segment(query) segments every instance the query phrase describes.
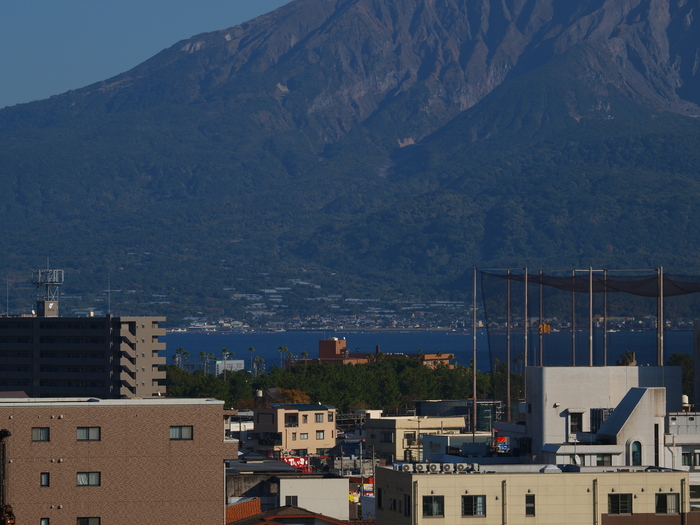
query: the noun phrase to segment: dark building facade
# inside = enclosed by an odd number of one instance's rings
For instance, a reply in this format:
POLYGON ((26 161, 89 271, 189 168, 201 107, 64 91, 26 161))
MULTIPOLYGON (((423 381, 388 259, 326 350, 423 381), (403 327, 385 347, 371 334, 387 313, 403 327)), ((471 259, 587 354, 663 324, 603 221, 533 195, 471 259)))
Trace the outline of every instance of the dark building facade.
POLYGON ((159 357, 159 351, 166 349, 158 338, 165 335, 165 329, 158 326, 165 321, 165 317, 119 317, 108 315, 104 317, 46 317, 32 316, 0 317, 0 392, 22 391, 32 398, 53 397, 140 398, 165 395, 165 372, 159 371, 158 367, 165 364, 165 357, 159 357))

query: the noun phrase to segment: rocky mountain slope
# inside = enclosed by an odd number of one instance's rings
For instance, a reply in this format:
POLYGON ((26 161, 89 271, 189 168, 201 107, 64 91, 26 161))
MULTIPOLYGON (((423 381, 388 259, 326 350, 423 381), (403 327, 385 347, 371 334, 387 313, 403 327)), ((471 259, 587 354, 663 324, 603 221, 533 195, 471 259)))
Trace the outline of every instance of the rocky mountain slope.
POLYGON ((697 160, 700 105, 700 8, 694 0, 297 0, 245 24, 183 40, 120 76, 46 100, 0 110, 0 217, 7 226, 2 266, 19 272, 47 255, 80 273, 85 290, 104 279, 105 267, 124 268, 124 279, 147 291, 177 288, 184 298, 203 294, 226 301, 222 288, 245 287, 233 274, 251 282, 262 272, 283 281, 310 272, 324 285, 360 293, 458 293, 463 274, 473 265, 533 264, 625 266, 663 264, 694 272, 697 249, 697 160))

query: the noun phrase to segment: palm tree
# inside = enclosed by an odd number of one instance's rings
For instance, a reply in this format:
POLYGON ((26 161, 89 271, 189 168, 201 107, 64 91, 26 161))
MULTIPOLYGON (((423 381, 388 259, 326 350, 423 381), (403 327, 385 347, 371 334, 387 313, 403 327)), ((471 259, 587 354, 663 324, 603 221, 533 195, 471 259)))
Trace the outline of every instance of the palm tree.
POLYGON ((189 352, 180 347, 176 351, 174 357, 177 366, 182 369, 184 363, 187 359, 187 356, 189 356, 189 352))
POLYGON ((251 357, 251 374, 253 371, 253 353, 255 352, 255 348, 251 346, 248 350, 249 350, 251 357))
POLYGON ((222 353, 223 365, 224 371, 223 369, 224 381, 226 381, 227 363, 227 359, 230 355, 230 357, 234 357, 236 355, 232 352, 230 352, 225 348, 223 348, 221 352, 222 353))
POLYGON ((206 374, 206 367, 207 359, 207 355, 204 351, 200 351, 198 355, 202 361, 202 365, 203 373, 206 374))
POLYGON ((278 347, 278 349, 280 353, 280 368, 284 368, 284 356, 288 351, 287 347, 283 346, 278 347))
MULTIPOLYGON (((214 353, 211 352, 207 354, 207 364, 213 361, 215 364, 215 357, 214 353)), ((214 369, 214 373, 215 375, 215 371, 214 369)))
POLYGON ((265 370, 264 358, 260 357, 261 356, 256 356, 254 360, 254 377, 256 377, 260 374, 263 374, 265 370))

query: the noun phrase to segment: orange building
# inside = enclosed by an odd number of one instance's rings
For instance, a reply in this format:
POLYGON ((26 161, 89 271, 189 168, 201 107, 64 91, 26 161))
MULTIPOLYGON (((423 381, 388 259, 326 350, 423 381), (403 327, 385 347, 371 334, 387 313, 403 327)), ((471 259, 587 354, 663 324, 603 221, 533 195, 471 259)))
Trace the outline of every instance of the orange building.
MULTIPOLYGON (((434 368, 441 364, 453 368, 451 361, 454 356, 450 354, 435 353, 431 354, 418 353, 406 354, 382 354, 378 345, 373 353, 352 353, 346 348, 347 340, 334 337, 328 340, 319 340, 319 357, 316 359, 305 359, 295 360, 294 363, 304 363, 308 364, 319 363, 356 364, 364 364, 384 358, 401 357, 407 357, 417 360, 430 367, 434 368)), ((291 366, 292 362, 288 361, 286 365, 291 366)))

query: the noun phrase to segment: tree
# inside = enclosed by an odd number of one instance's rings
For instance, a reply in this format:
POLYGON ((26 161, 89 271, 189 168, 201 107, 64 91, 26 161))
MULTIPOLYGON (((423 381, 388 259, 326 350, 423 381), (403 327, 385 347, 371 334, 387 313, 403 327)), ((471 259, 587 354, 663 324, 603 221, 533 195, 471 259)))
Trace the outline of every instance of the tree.
POLYGON ((251 346, 248 350, 250 352, 251 360, 251 366, 250 364, 251 373, 253 373, 253 353, 255 352, 255 348, 251 346))
POLYGON ((178 368, 182 369, 184 363, 189 355, 189 352, 180 347, 178 347, 173 357, 173 358, 178 368))
POLYGON ((288 352, 288 348, 284 346, 281 346, 277 348, 280 353, 280 368, 284 368, 284 357, 287 352, 288 352))
MULTIPOLYGON (((221 352, 222 353, 223 367, 224 368, 223 373, 224 377, 224 381, 226 380, 227 362, 227 358, 230 354, 226 348, 223 348, 221 352)), ((231 353, 231 357, 232 356, 236 354, 231 353)))
POLYGON ((634 366, 636 363, 636 357, 634 352, 626 350, 620 357, 618 364, 624 366, 634 366))
POLYGON ((682 394, 688 395, 690 404, 693 405, 695 401, 694 396, 694 370, 695 366, 693 357, 686 353, 679 352, 670 355, 667 361, 667 366, 680 366, 682 375, 682 394))

